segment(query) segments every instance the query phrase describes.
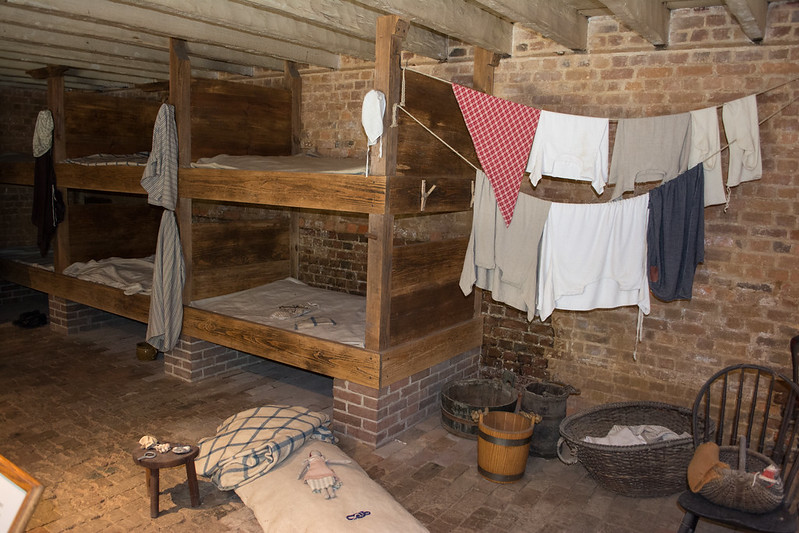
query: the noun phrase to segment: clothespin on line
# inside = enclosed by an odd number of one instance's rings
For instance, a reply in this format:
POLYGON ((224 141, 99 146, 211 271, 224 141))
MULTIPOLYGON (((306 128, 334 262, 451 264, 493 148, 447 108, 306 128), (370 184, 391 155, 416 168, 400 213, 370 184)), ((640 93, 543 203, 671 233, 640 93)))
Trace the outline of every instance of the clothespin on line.
POLYGON ((428 191, 426 188, 426 180, 423 179, 421 182, 421 200, 420 211, 424 211, 426 206, 426 202, 431 193, 436 189, 436 185, 432 185, 432 186, 428 191))

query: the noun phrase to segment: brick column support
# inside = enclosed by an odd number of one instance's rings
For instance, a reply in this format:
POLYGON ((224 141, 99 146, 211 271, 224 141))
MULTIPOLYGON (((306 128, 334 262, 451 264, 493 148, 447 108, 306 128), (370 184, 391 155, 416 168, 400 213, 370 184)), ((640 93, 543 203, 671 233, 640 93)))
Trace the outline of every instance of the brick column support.
POLYGON ((406 430, 441 410, 439 396, 442 385, 452 380, 472 378, 477 376, 480 354, 479 349, 474 349, 381 389, 374 389, 341 379, 334 379, 333 392, 333 418, 332 427, 334 431, 373 446, 377 447, 390 441, 406 430))
POLYGON ((188 382, 195 382, 213 376, 219 375, 234 369, 250 365, 256 361, 255 356, 189 336, 181 335, 176 345, 171 351, 164 353, 164 370, 166 374, 188 382))
POLYGON ((62 298, 50 295, 48 300, 50 329, 55 332, 68 335, 100 328, 105 326, 114 321, 123 319, 117 315, 62 298))

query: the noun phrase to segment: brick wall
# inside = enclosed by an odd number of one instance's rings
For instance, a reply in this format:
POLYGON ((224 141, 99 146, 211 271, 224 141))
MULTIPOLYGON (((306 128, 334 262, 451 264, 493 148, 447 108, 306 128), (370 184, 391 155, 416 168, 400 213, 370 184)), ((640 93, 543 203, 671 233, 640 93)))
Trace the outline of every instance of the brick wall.
MULTIPOLYGON (((35 123, 39 111, 46 108, 46 94, 45 90, 0 87, 0 125, 0 155, 16 153, 32 156, 32 140, 35 123)), ((30 221, 33 197, 31 187, 0 185, 0 247, 31 246, 36 244, 36 228, 30 221)))
POLYGON ((367 245, 368 217, 359 215, 349 216, 308 212, 302 212, 300 219, 299 274, 300 280, 312 286, 362 295, 366 295, 367 245))
POLYGON ((47 107, 46 93, 45 89, 26 89, 6 87, 0 87, 0 99, 3 103, 0 107, 0 122, 3 126, 0 130, 0 154, 15 153, 32 155, 32 141, 35 124, 39 112, 47 107))

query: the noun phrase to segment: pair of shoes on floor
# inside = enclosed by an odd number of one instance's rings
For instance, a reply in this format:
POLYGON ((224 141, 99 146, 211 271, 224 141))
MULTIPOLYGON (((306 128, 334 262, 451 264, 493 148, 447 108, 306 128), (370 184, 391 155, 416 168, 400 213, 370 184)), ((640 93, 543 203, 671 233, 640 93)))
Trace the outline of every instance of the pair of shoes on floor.
POLYGON ((38 310, 26 312, 21 314, 17 319, 13 321, 14 325, 22 328, 29 329, 39 327, 47 324, 48 318, 46 314, 42 313, 38 310))

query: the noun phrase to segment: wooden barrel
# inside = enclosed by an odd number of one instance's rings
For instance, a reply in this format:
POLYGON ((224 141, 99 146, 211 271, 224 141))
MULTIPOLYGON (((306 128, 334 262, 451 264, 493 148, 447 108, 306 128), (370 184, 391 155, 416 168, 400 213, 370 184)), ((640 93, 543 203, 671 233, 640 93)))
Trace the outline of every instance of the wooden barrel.
POLYGON ((478 471, 485 478, 496 483, 509 483, 517 481, 524 476, 534 424, 529 418, 513 413, 496 411, 480 416, 478 427, 478 471))
POLYGON ((479 414, 490 411, 514 411, 518 399, 518 395, 513 387, 507 383, 496 379, 467 379, 453 381, 443 385, 441 393, 441 405, 442 425, 450 432, 458 436, 477 440, 477 425, 479 414))

